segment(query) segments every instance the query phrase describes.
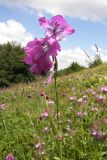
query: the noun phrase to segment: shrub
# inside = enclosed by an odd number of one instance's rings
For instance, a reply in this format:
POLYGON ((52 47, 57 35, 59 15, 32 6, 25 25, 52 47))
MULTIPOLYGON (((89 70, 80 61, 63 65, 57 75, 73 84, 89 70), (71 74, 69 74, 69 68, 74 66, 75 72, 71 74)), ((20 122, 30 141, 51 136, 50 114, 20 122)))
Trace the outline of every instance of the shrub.
POLYGON ((59 75, 66 75, 72 72, 76 72, 84 69, 86 68, 82 66, 76 62, 73 62, 69 67, 59 71, 58 74, 59 75))
POLYGON ((20 45, 15 42, 10 43, 9 41, 7 44, 0 45, 0 87, 8 86, 12 83, 26 82, 32 79, 33 77, 34 76, 30 74, 27 68, 27 64, 26 66, 22 61, 25 54, 23 49, 20 45))

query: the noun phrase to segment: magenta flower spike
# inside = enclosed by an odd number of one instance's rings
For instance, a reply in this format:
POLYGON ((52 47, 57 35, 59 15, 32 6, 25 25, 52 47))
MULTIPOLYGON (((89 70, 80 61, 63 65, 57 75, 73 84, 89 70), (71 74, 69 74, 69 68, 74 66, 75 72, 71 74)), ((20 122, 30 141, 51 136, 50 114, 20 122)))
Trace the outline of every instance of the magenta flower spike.
POLYGON ((46 73, 52 68, 53 64, 53 63, 50 58, 50 56, 54 57, 58 54, 56 53, 61 50, 60 47, 59 43, 56 40, 45 38, 38 39, 36 38, 32 41, 30 41, 24 49, 27 54, 24 59, 24 62, 29 65, 30 65, 30 70, 33 74, 37 74, 46 73))
POLYGON ((44 28, 46 29, 46 37, 52 38, 57 40, 59 41, 61 40, 67 35, 73 34, 75 31, 66 21, 63 17, 64 16, 58 15, 54 16, 49 20, 45 20, 47 19, 45 17, 41 17, 39 20, 40 25, 44 28))

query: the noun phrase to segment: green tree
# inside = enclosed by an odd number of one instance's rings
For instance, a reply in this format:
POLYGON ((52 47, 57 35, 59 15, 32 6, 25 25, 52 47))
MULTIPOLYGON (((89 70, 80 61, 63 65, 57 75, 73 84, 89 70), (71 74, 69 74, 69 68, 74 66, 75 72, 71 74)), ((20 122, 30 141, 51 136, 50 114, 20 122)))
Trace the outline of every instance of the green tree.
POLYGON ((33 74, 32 76, 28 70, 27 64, 26 66, 23 62, 24 61, 22 61, 25 54, 23 49, 20 44, 15 43, 17 42, 11 42, 13 43, 8 42, 7 44, 0 45, 0 87, 9 86, 11 83, 26 82, 30 80, 34 79, 33 74))

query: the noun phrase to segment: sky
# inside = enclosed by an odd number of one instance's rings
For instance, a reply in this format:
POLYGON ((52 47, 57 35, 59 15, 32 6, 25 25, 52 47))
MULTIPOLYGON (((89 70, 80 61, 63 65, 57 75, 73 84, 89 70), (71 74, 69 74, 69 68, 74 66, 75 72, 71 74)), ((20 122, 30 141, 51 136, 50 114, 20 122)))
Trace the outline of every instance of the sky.
POLYGON ((0 44, 3 44, 9 41, 18 41, 24 48, 27 43, 31 40, 36 37, 37 38, 44 37, 44 31, 39 25, 38 18, 44 16, 49 20, 52 16, 59 15, 63 15, 67 22, 75 29, 75 33, 71 36, 67 36, 61 43, 62 51, 58 54, 58 58, 59 70, 68 67, 73 61, 81 64, 87 66, 87 62, 88 58, 85 53, 84 50, 88 53, 92 60, 96 53, 95 43, 98 46, 101 57, 103 61, 107 61, 107 1, 105 0, 49 0, 0 0, 0 44))

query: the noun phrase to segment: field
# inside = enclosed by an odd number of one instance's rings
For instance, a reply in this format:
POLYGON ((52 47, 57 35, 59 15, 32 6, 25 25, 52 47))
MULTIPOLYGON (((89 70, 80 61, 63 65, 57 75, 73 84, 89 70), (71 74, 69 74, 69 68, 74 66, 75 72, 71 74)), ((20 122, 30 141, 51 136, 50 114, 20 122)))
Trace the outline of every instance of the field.
POLYGON ((45 80, 40 79, 34 83, 13 85, 13 86, 7 89, 1 89, 0 92, 0 160, 4 160, 6 156, 10 153, 14 155, 15 160, 77 160, 107 160, 107 94, 107 90, 103 90, 102 87, 107 85, 107 64, 103 64, 95 68, 87 69, 73 73, 66 76, 58 77, 57 84, 58 93, 59 101, 59 127, 57 130, 57 126, 56 103, 55 95, 54 82, 48 86, 45 84, 45 80))

